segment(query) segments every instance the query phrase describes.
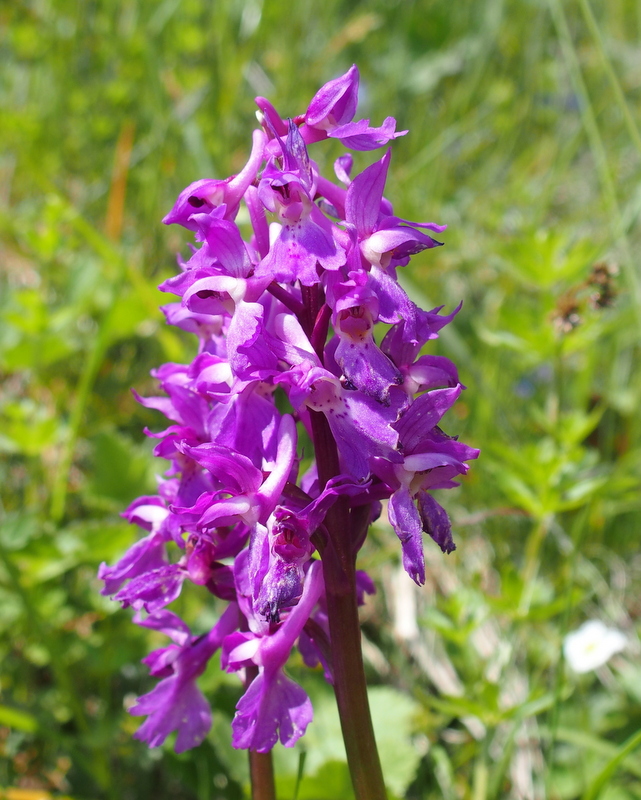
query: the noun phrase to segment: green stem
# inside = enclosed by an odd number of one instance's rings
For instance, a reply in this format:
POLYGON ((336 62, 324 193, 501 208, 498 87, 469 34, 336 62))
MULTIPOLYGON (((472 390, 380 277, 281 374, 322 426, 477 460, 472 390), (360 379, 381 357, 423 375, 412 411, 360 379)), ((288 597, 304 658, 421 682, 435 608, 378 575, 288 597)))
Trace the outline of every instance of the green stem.
MULTIPOLYGON (((363 663, 356 588, 356 544, 362 533, 362 514, 351 514, 347 498, 340 498, 330 509, 325 518, 324 525, 329 538, 321 553, 330 637, 334 688, 350 774, 357 800, 386 800, 387 795, 373 730, 363 663)), ((338 450, 326 418, 321 412, 309 411, 319 483, 321 492, 330 479, 340 474, 338 450)), ((329 317, 319 286, 308 287, 302 286, 302 296, 304 307, 299 315, 299 321, 309 337, 322 364, 329 317)))
POLYGON ((93 346, 86 359, 78 386, 72 409, 67 436, 60 461, 57 468, 51 495, 51 507, 50 512, 52 520, 56 523, 60 523, 64 516, 68 489, 69 477, 80 429, 94 383, 108 345, 111 314, 117 296, 114 290, 108 310, 100 324, 100 328, 94 341, 93 346))
MULTIPOLYGON (((582 508, 575 518, 572 529, 573 548, 567 555, 565 567, 569 574, 566 579, 565 596, 565 605, 561 619, 560 630, 563 635, 567 634, 569 630, 570 617, 573 610, 573 596, 579 559, 584 536, 587 531, 591 507, 589 504, 582 508)), ((561 652, 556 667, 553 688, 554 702, 550 711, 549 736, 544 752, 544 761, 546 765, 545 780, 548 791, 548 795, 552 795, 553 769, 555 765, 556 754, 555 749, 558 735, 563 689, 565 678, 565 663, 561 652)))
POLYGON ((595 41, 604 70, 611 85, 614 97, 622 113, 630 136, 637 150, 641 156, 641 133, 627 102, 620 82, 610 59, 607 54, 601 32, 589 0, 578 0, 591 33, 595 41))
POLYGON ((528 614, 534 593, 534 588, 540 565, 540 553, 541 547, 548 534, 553 518, 551 515, 546 515, 539 522, 529 535, 526 546, 524 567, 522 577, 522 581, 523 587, 518 609, 519 613, 524 616, 528 614))
MULTIPOLYGON (((276 796, 272 755, 271 751, 266 753, 250 750, 248 754, 251 789, 251 794, 252 800, 276 800, 276 796)), ((245 684, 247 688, 258 675, 258 667, 248 667, 246 671, 246 680, 245 684)))
MULTIPOLYGON (((353 545, 354 535, 351 515, 347 499, 342 497, 328 512, 324 523, 329 535, 327 544, 322 555, 331 646, 334 687, 350 773, 357 800, 383 800, 387 797, 370 713, 362 655, 360 625, 358 614, 356 587, 356 553, 353 545)), ((324 415, 311 411, 312 430, 321 491, 330 478, 340 473, 336 445, 324 415)))
POLYGON ((624 265, 624 272, 633 301, 637 322, 641 327, 641 284, 618 200, 615 180, 609 165, 604 144, 583 76, 562 3, 558 0, 549 0, 553 20, 574 90, 580 100, 580 109, 583 125, 591 148, 606 204, 611 218, 611 222, 623 255, 624 265))
POLYGON ((252 800, 276 800, 272 754, 270 753, 261 753, 249 750, 249 764, 252 796, 252 800))

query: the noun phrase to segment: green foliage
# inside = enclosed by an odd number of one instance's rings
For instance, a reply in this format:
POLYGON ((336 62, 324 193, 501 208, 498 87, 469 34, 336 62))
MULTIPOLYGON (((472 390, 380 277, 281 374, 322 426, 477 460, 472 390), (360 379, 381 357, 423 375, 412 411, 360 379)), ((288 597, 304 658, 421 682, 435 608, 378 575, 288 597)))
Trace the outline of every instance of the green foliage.
MULTIPOLYGON (((254 94, 268 95, 284 114, 299 113, 320 84, 358 62, 363 78, 362 113, 377 123, 392 114, 410 134, 395 143, 388 194, 400 216, 448 223, 445 248, 422 254, 401 277, 418 303, 464 308, 429 351, 454 357, 469 388, 444 427, 484 451, 462 489, 443 499, 454 521, 458 551, 447 559, 428 544, 428 580, 424 590, 399 590, 398 542, 381 521, 362 556, 380 589, 364 620, 373 712, 390 793, 410 800, 524 798, 628 800, 641 797, 638 601, 641 573, 638 549, 641 467, 639 341, 641 294, 636 255, 640 242, 638 43, 641 15, 632 0, 598 4, 582 0, 483 0, 473 3, 379 0, 278 3, 273 0, 124 0, 120 3, 24 0, 0 6, 0 787, 80 799, 141 797, 240 800, 247 792, 246 758, 229 747, 229 724, 241 688, 214 664, 200 681, 215 709, 213 733, 198 750, 177 757, 169 746, 153 752, 131 738, 139 723, 123 707, 153 684, 139 660, 161 641, 99 595, 98 564, 113 561, 137 536, 117 515, 136 495, 153 491, 155 465, 141 430, 163 425, 158 415, 137 405, 130 392, 155 393, 149 370, 163 361, 185 361, 194 353, 191 340, 165 327, 157 306, 168 300, 153 287, 174 271, 174 257, 187 238, 159 223, 184 185, 200 177, 223 177, 239 169, 249 148, 254 94), (625 631, 630 647, 596 672, 576 676, 562 663, 562 638, 585 618, 599 618, 625 631)), ((291 667, 315 700, 316 722, 293 752, 276 749, 280 797, 319 800, 352 796, 330 692, 319 674, 306 674, 295 662, 291 667)), ((198 592, 185 591, 177 610, 202 631, 218 613, 198 592)), ((318 158, 328 166, 341 149, 329 142, 318 158)), ((371 154, 357 154, 357 167, 371 162, 371 154)))

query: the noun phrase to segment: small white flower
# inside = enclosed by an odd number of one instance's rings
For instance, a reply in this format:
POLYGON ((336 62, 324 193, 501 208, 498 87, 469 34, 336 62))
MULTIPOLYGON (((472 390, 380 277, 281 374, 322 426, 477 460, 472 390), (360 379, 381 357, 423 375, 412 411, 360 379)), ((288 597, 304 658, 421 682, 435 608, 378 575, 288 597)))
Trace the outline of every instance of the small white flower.
POLYGON ((607 627, 604 623, 598 620, 589 620, 576 630, 565 637, 563 645, 563 650, 565 658, 572 670, 578 673, 584 673, 594 670, 603 665, 616 653, 624 649, 627 641, 625 636, 621 631, 607 627))

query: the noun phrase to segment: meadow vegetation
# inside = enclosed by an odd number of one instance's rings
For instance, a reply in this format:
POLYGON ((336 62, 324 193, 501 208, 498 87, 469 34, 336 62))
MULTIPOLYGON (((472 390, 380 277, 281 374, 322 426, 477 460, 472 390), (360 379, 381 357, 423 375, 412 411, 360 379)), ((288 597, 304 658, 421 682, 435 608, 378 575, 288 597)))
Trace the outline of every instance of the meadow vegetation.
MULTIPOLYGON (((98 564, 115 561, 138 534, 118 514, 132 499, 155 489, 152 447, 142 428, 157 430, 164 420, 136 403, 129 388, 154 395, 150 369, 165 361, 187 362, 194 356, 192 339, 166 326, 157 306, 169 300, 154 287, 175 272, 175 253, 186 248, 184 233, 159 222, 184 186, 201 177, 226 177, 245 163, 256 95, 267 95, 283 115, 300 113, 320 84, 358 64, 363 78, 359 117, 394 117, 409 134, 395 142, 387 193, 400 217, 446 223, 445 247, 418 255, 401 279, 419 306, 464 307, 430 351, 454 358, 468 388, 443 427, 483 452, 461 487, 439 498, 452 517, 458 550, 448 557, 427 542, 428 581, 421 591, 400 574, 398 541, 388 526, 380 522, 362 557, 379 590, 364 612, 365 651, 374 717, 391 797, 415 800, 641 799, 640 517, 641 429, 639 218, 641 211, 641 5, 627 0, 476 0, 385 0, 278 3, 273 0, 91 0, 23 0, 0 7, 0 798, 239 800, 247 795, 246 755, 231 750, 229 724, 240 690, 237 680, 212 666, 200 681, 215 710, 214 730, 199 749, 177 756, 169 745, 153 751, 131 737, 140 723, 125 708, 153 685, 140 659, 158 643, 154 633, 130 625, 129 614, 99 595, 98 564), (624 632, 627 647, 598 669, 579 674, 563 661, 563 638, 589 618, 624 632)), ((280 797, 321 800, 351 797, 330 689, 292 661, 291 669, 315 701, 316 720, 296 749, 275 751, 280 797)), ((184 591, 176 606, 197 632, 216 619, 216 605, 196 591, 184 591)), ((338 142, 315 148, 327 167, 342 152, 338 142)), ((359 170, 374 158, 358 153, 359 170)))

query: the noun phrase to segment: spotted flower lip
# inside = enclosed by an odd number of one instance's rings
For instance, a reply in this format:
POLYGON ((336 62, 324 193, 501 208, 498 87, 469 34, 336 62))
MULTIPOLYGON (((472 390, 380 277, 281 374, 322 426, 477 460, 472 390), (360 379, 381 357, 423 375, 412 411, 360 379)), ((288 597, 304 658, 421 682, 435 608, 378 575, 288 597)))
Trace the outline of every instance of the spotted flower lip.
MULTIPOLYGON (((167 420, 144 433, 154 440, 154 456, 165 461, 156 494, 137 498, 122 515, 142 535, 114 565, 100 565, 103 593, 135 612, 134 622, 170 640, 143 659, 157 685, 137 700, 130 713, 147 717, 135 735, 155 748, 173 733, 178 753, 202 743, 211 724, 211 708, 196 681, 219 650, 223 669, 253 678, 237 705, 232 727, 233 746, 267 753, 278 741, 290 747, 303 735, 314 714, 309 696, 285 673, 290 652, 297 646, 307 666, 322 665, 327 681, 339 683, 336 629, 330 624, 335 588, 331 559, 341 552, 342 566, 362 547, 369 526, 387 504, 388 519, 400 542, 399 553, 406 571, 417 584, 425 582, 424 539, 450 553, 457 547, 448 514, 433 493, 455 486, 479 451, 447 435, 440 426, 464 389, 455 363, 430 349, 442 330, 461 310, 420 309, 396 279, 413 255, 442 245, 435 239, 447 226, 399 218, 385 194, 390 168, 391 148, 358 173, 349 153, 336 158, 333 178, 323 175, 310 149, 330 138, 362 153, 384 147, 403 134, 391 116, 377 126, 357 116, 359 73, 355 65, 320 88, 303 113, 284 119, 267 98, 257 98, 259 128, 253 132, 250 155, 239 173, 226 178, 197 180, 182 191, 163 222, 182 226, 194 236, 187 253, 178 257, 178 270, 158 287, 176 298, 162 308, 168 323, 198 337, 191 364, 168 363, 151 372, 160 389, 147 398, 134 393, 138 403, 167 420), (215 625, 198 636, 171 609, 188 581, 223 611, 215 625), (310 452, 309 439, 320 447, 310 452)), ((365 572, 353 576, 354 608, 375 588, 365 572)))

